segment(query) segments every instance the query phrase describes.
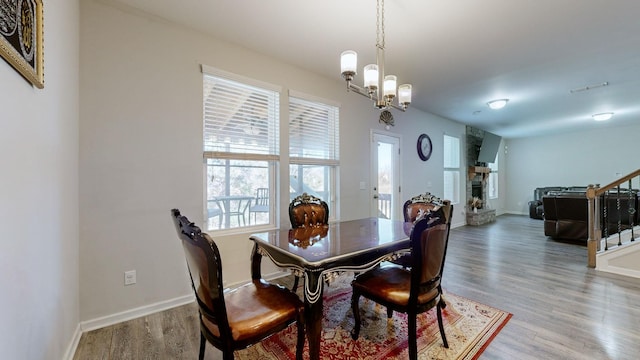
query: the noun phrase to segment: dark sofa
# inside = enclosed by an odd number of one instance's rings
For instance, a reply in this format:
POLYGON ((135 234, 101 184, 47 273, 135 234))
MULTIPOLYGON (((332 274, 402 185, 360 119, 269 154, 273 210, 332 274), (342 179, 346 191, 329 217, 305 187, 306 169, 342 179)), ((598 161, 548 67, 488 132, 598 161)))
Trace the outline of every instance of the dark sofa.
MULTIPOLYGON (((550 191, 542 199, 544 210, 544 234, 553 238, 563 239, 584 240, 588 239, 588 205, 585 191, 550 191)), ((603 209, 605 198, 607 203, 606 226, 604 210, 599 216, 601 220, 603 236, 616 233, 620 230, 624 230, 630 228, 632 224, 637 225, 640 218, 638 211, 629 212, 630 208, 638 210, 640 192, 633 190, 630 198, 628 191, 621 192, 619 198, 615 192, 600 198, 603 209), (618 200, 621 204, 618 210, 618 200)))
POLYGON ((542 200, 544 211, 544 234, 553 238, 572 239, 588 239, 588 224, 587 201, 585 193, 577 192, 551 192, 544 196, 542 200))
POLYGON ((551 191, 560 191, 565 189, 565 187, 551 186, 553 187, 539 187, 534 190, 533 200, 528 202, 529 208, 529 214, 530 218, 539 219, 541 220, 544 219, 544 212, 542 200, 543 196, 547 195, 551 191))

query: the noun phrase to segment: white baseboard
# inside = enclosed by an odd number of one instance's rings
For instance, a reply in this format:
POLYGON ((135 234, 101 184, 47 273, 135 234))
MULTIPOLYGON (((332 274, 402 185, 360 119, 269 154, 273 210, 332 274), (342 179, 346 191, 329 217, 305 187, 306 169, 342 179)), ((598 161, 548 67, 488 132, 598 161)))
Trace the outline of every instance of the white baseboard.
POLYGON ((62 359, 65 360, 73 360, 76 351, 82 334, 82 332, 80 324, 78 324, 76 328, 71 341, 62 359))
POLYGON ((85 332, 101 328, 137 318, 186 304, 191 303, 195 300, 194 295, 191 294, 167 300, 128 310, 118 313, 82 322, 80 324, 83 333, 85 332))
MULTIPOLYGON (((132 309, 98 318, 81 322, 79 325, 80 329, 80 333, 90 331, 151 314, 194 302, 196 297, 192 294, 147 305, 132 309)), ((276 278, 288 275, 288 271, 279 271, 262 276, 266 280, 272 280, 276 278)), ((249 281, 243 281, 227 285, 227 287, 233 288, 247 283, 249 281)))
POLYGON ((114 314, 86 321, 80 322, 75 330, 74 335, 62 360, 73 360, 76 351, 83 333, 119 323, 154 313, 190 303, 195 300, 194 295, 184 296, 152 304, 140 307, 114 314))
MULTIPOLYGON (((117 324, 126 321, 187 304, 191 303, 195 301, 195 296, 191 294, 155 303, 94 319, 80 322, 77 327, 72 340, 68 347, 63 360, 72 360, 78 347, 81 336, 84 332, 90 331, 117 324)), ((270 281, 280 277, 290 275, 289 271, 283 270, 263 275, 263 279, 270 281)), ((232 288, 246 284, 248 280, 227 285, 227 287, 232 288)))

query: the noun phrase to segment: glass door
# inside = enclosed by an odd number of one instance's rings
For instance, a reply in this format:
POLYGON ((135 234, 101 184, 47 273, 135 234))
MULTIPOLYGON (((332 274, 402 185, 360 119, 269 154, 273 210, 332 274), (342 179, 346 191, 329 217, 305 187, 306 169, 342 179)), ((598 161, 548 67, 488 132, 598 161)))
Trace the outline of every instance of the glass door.
POLYGON ((392 219, 399 219, 399 205, 398 201, 401 189, 400 173, 399 169, 400 159, 400 138, 392 134, 384 134, 372 131, 371 152, 372 163, 371 168, 371 216, 392 219))

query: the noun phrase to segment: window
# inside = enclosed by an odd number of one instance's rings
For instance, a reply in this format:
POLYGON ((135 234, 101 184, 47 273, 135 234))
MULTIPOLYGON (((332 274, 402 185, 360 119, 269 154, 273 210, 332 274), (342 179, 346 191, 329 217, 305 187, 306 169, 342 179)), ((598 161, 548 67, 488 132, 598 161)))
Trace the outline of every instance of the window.
POLYGON ((498 166, 499 154, 497 154, 494 163, 488 163, 488 167, 490 168, 490 172, 488 180, 488 195, 489 199, 494 199, 498 198, 498 166))
POLYGON ((263 84, 203 66, 203 154, 206 171, 206 198, 204 210, 207 230, 230 229, 251 225, 275 224, 275 211, 273 205, 276 198, 276 168, 279 163, 279 89, 271 85, 263 84))
POLYGON ((290 161, 290 200, 305 192, 325 200, 329 206, 330 219, 336 219, 336 188, 336 181, 339 164, 339 108, 334 105, 330 105, 312 99, 306 95, 291 92, 289 100, 289 137, 290 145, 289 149, 290 161))
POLYGON ((444 135, 444 198, 451 200, 452 204, 458 204, 460 200, 460 142, 458 138, 447 135, 444 135))

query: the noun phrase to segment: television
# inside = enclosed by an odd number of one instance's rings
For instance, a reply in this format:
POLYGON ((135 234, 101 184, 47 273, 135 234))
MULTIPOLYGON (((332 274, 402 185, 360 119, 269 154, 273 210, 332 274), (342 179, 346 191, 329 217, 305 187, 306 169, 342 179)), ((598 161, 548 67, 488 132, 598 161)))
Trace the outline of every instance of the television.
POLYGON ((492 133, 485 131, 477 161, 480 163, 494 163, 496 158, 499 147, 501 141, 501 137, 492 133))

